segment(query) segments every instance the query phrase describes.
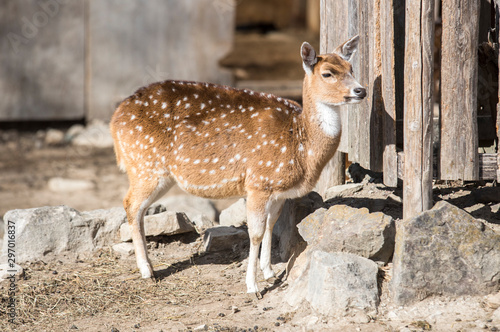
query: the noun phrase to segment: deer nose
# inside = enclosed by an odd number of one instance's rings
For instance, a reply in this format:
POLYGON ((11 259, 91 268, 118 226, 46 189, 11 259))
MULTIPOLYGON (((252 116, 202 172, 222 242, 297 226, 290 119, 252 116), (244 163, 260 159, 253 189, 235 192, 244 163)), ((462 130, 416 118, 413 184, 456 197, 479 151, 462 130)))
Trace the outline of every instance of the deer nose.
POLYGON ((357 88, 356 87, 353 91, 356 96, 356 97, 361 98, 362 98, 366 97, 367 93, 366 94, 366 89, 361 87, 357 88))

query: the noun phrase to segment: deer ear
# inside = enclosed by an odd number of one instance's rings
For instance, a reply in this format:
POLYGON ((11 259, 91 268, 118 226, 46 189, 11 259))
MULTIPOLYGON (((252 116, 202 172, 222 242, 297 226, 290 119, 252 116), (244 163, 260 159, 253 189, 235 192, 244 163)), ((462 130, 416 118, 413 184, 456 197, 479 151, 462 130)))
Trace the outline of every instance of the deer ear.
POLYGON ((301 47, 301 55, 304 69, 307 74, 311 74, 313 69, 313 67, 317 62, 318 61, 316 55, 316 53, 314 49, 309 43, 305 42, 304 42, 301 47))
POLYGON ((344 60, 349 61, 352 57, 352 56, 356 51, 358 46, 359 40, 359 35, 358 35, 354 37, 345 42, 341 45, 336 48, 334 52, 335 53, 342 57, 344 60))

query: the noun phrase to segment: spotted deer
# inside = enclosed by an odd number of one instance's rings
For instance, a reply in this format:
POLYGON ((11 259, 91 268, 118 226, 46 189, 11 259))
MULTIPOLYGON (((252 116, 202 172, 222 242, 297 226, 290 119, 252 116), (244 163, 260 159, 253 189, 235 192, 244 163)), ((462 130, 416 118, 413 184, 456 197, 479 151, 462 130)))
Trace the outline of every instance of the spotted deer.
POLYGON ((186 192, 207 198, 247 197, 247 217, 250 246, 246 279, 247 292, 259 295, 256 274, 259 250, 261 243, 260 266, 266 280, 275 276, 271 266, 271 244, 273 227, 281 211, 285 199, 301 197, 313 189, 324 167, 338 147, 341 131, 339 106, 360 102, 366 95, 366 90, 352 77, 352 67, 349 60, 357 48, 359 37, 357 36, 342 44, 332 53, 317 56, 312 46, 306 42, 300 47, 305 75, 303 83, 303 108, 294 102, 274 95, 207 83, 180 81, 167 81, 151 84, 138 90, 119 105, 112 118, 110 124, 118 166, 128 174, 130 185, 124 204, 132 234, 138 268, 143 278, 153 277, 154 273, 147 251, 143 222, 146 209, 175 183, 186 192))

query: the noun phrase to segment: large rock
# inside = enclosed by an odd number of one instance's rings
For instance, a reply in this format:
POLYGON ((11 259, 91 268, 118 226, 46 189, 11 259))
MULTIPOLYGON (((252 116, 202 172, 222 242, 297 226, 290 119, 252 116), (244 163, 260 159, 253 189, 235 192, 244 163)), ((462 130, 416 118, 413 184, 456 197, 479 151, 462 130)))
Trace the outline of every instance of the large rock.
POLYGON ((352 195, 353 194, 363 189, 363 184, 359 183, 347 183, 349 184, 345 184, 331 187, 330 188, 326 190, 325 195, 324 194, 325 201, 330 199, 339 198, 352 195))
MULTIPOLYGON (((15 240, 16 262, 21 263, 27 261, 40 259, 49 253, 57 254, 68 250, 73 253, 86 252, 118 242, 118 230, 121 224, 126 221, 126 213, 121 207, 108 210, 96 210, 82 213, 66 206, 58 206, 56 207, 45 207, 22 210, 12 210, 7 212, 4 217, 5 227, 15 224, 15 240)), ((8 233, 4 233, 3 254, 7 255, 8 233)))
POLYGON ((217 216, 217 212, 215 208, 212 203, 208 200, 203 198, 198 197, 189 195, 178 195, 176 196, 169 196, 159 199, 157 203, 162 205, 169 211, 184 212, 190 220, 196 223, 195 221, 200 215, 204 215, 210 219, 210 220, 215 221, 217 216))
MULTIPOLYGON (((185 213, 166 211, 158 214, 148 215, 144 217, 144 228, 146 237, 180 234, 190 232, 195 230, 194 227, 187 217, 185 213)), ((120 228, 120 237, 123 242, 132 241, 132 237, 131 230, 128 223, 123 223, 120 228)))
POLYGON ((347 252, 377 261, 388 262, 393 253, 394 248, 395 228, 394 222, 392 218, 380 212, 371 213, 365 208, 358 209, 343 205, 336 205, 331 207, 327 210, 323 208, 308 216, 298 225, 299 232, 306 241, 316 249, 328 252, 347 252))
POLYGON ((284 205, 281 213, 277 221, 273 230, 273 240, 277 242, 279 258, 283 261, 287 261, 292 255, 294 253, 298 254, 305 246, 304 240, 300 235, 297 228, 297 224, 301 222, 304 218, 322 206, 323 202, 322 198, 317 192, 312 192, 305 196, 292 200, 287 200, 284 205))
POLYGON ((480 221, 475 219, 464 211, 444 201, 440 201, 431 210, 424 212, 413 218, 403 221, 398 225, 395 251, 393 260, 394 264, 392 283, 393 296, 396 303, 405 304, 421 300, 429 296, 436 295, 458 296, 463 295, 482 295, 497 291, 500 287, 500 235, 494 231, 487 225, 480 221))
POLYGON ((213 252, 217 251, 230 250, 236 245, 249 244, 249 239, 248 234, 244 230, 233 227, 221 226, 206 230, 203 241, 204 243, 204 248, 206 252, 213 252))
POLYGON ((219 224, 222 226, 230 226, 239 227, 244 225, 247 223, 246 206, 246 199, 242 198, 227 208, 221 211, 219 218, 219 224))
POLYGON ((331 253, 318 250, 308 250, 300 256, 306 255, 305 265, 300 266, 301 272, 297 278, 291 281, 290 286, 285 295, 285 299, 292 307, 297 307, 306 299, 315 313, 327 316, 335 316, 354 315, 360 311, 372 314, 376 313, 379 300, 377 282, 377 275, 378 269, 376 263, 368 259, 347 253, 331 253))

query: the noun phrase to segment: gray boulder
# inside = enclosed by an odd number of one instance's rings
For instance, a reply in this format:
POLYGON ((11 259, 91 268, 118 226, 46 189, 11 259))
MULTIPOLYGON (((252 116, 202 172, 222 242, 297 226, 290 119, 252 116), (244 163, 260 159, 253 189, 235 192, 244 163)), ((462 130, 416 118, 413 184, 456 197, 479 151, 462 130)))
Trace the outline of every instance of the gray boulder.
POLYGON ((350 183, 331 187, 325 191, 324 199, 326 200, 348 196, 349 196, 363 189, 363 184, 359 183, 350 183))
POLYGON ((159 199, 157 203, 162 205, 169 211, 184 212, 190 220, 194 222, 200 215, 204 215, 212 221, 216 221, 217 212, 213 204, 207 199, 199 197, 188 195, 178 195, 174 196, 169 196, 159 199))
POLYGON ((219 226, 206 230, 203 240, 204 244, 204 248, 206 252, 211 252, 227 250, 231 250, 234 246, 238 246, 245 245, 249 243, 249 239, 248 234, 244 230, 233 227, 219 226))
POLYGON ((394 265, 391 286, 395 302, 403 305, 418 301, 433 295, 461 296, 466 295, 482 295, 498 291, 500 287, 500 235, 484 223, 474 218, 464 211, 444 201, 440 201, 430 210, 424 212, 413 218, 403 221, 398 225, 395 251, 393 261, 394 265))
POLYGON ((246 206, 246 199, 241 198, 226 209, 222 210, 219 217, 219 224, 222 226, 230 226, 239 227, 244 225, 247 223, 246 206))
MULTIPOLYGON (((57 254, 66 251, 74 253, 91 251, 98 248, 113 244, 118 241, 118 230, 121 224, 126 221, 126 213, 121 207, 108 210, 98 210, 82 213, 66 206, 57 206, 55 207, 45 207, 21 210, 10 210, 4 216, 5 226, 15 224, 15 240, 16 262, 21 263, 32 260, 38 260, 50 253, 57 254)), ((8 235, 5 231, 3 247, 3 255, 7 255, 8 235)))
POLYGON ((305 299, 317 314, 328 316, 353 316, 360 312, 372 314, 376 313, 379 302, 377 280, 378 269, 376 263, 368 259, 348 253, 331 253, 318 250, 312 251, 308 250, 301 254, 306 256, 306 265, 300 267, 301 271, 296 279, 292 281, 285 295, 285 299, 291 306, 298 307, 305 299))
POLYGON ((365 208, 358 209, 343 205, 336 205, 331 207, 327 210, 323 208, 308 216, 297 226, 300 234, 307 242, 317 250, 329 252, 347 252, 377 261, 388 262, 393 253, 394 248, 395 228, 394 222, 392 218, 380 212, 371 213, 365 208))
MULTIPOLYGON (((148 215, 144 217, 144 228, 146 237, 180 234, 195 231, 194 227, 187 217, 185 213, 181 213, 170 211, 166 211, 158 214, 148 215)), ((131 230, 128 223, 123 223, 120 228, 120 237, 123 242, 132 241, 132 237, 131 230)))
POLYGON ((112 246, 112 248, 115 252, 120 254, 123 256, 129 256, 133 255, 135 251, 134 246, 132 243, 128 242, 121 242, 123 243, 119 243, 112 246))

